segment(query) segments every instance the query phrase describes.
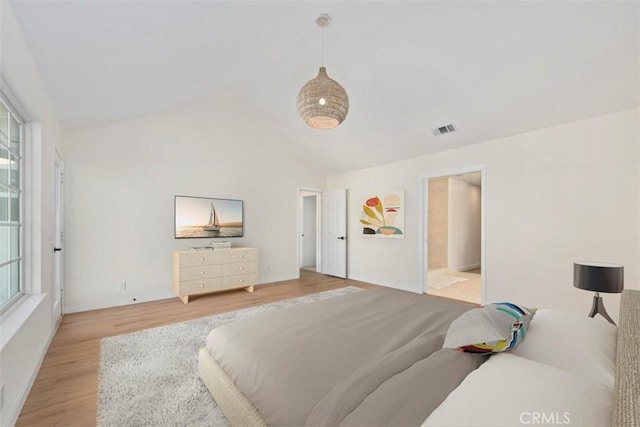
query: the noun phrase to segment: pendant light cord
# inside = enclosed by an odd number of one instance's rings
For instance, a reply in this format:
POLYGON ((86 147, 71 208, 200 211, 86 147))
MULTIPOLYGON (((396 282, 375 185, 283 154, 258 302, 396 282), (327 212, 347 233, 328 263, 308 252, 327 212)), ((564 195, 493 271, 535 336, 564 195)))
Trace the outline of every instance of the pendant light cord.
POLYGON ((322 33, 322 37, 321 52, 321 64, 323 68, 325 65, 324 60, 325 34, 325 28, 323 28, 321 29, 322 33))
POLYGON ((330 24, 331 20, 330 16, 327 14, 323 14, 318 17, 315 22, 320 27, 322 31, 321 40, 321 66, 324 67, 325 57, 325 28, 330 24))

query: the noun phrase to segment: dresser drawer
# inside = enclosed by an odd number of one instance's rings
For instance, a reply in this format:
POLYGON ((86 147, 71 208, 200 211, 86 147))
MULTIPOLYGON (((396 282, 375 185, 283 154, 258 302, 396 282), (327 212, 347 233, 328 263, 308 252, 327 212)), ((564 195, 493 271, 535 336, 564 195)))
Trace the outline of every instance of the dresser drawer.
POLYGON ((222 275, 222 265, 220 264, 218 265, 207 265, 192 267, 181 267, 179 270, 179 277, 180 281, 185 281, 218 277, 222 275))
POLYGON ((245 274, 243 275, 238 275, 223 277, 222 282, 223 288, 231 288, 256 285, 257 281, 257 274, 245 274))
POLYGON ((192 252, 188 252, 180 253, 179 260, 180 266, 184 267, 205 265, 220 264, 222 261, 222 251, 196 251, 192 252))
POLYGON ((223 252, 223 263, 233 263, 253 261, 257 261, 258 255, 257 249, 253 248, 233 249, 223 252))
POLYGON ((219 290, 223 288, 223 284, 221 276, 216 278, 198 280, 194 280, 186 281, 181 283, 179 289, 179 296, 183 296, 214 291, 219 290))
POLYGON ((242 263, 223 264, 222 273, 223 276, 229 276, 247 274, 257 273, 258 266, 257 262, 244 262, 242 263))

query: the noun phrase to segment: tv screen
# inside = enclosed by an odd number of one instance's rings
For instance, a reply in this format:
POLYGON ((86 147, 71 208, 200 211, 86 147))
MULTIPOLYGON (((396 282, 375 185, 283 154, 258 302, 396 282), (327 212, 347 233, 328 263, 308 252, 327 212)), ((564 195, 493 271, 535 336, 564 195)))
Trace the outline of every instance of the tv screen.
POLYGON ((174 235, 175 239, 184 238, 220 238, 243 237, 243 200, 183 196, 175 196, 174 211, 174 235))

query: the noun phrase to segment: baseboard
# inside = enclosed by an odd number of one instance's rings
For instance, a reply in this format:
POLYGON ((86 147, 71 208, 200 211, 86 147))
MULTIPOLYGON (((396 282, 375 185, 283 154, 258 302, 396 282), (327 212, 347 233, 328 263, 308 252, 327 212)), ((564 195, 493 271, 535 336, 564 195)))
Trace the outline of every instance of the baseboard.
POLYGON ((258 285, 267 284, 284 281, 299 279, 299 273, 289 273, 291 274, 287 274, 278 276, 273 276, 266 278, 262 279, 258 285))
POLYGON ((375 279, 368 278, 355 275, 349 275, 348 279, 367 283, 385 287, 406 291, 416 293, 422 293, 422 289, 417 289, 414 287, 408 287, 404 284, 383 282, 379 281, 375 279))
POLYGON ((462 266, 455 268, 451 268, 450 271, 464 272, 467 271, 477 269, 481 267, 481 263, 476 263, 474 264, 473 264, 462 266))
POLYGON ((78 306, 65 306, 65 314, 75 313, 108 308, 130 305, 173 298, 176 298, 176 294, 172 292, 169 292, 160 294, 142 297, 135 297, 136 301, 128 300, 114 303, 100 304, 94 304, 78 306))
POLYGON ((23 407, 34 384, 43 362, 53 339, 61 322, 60 321, 62 317, 60 317, 52 331, 44 348, 39 357, 38 363, 36 363, 35 368, 29 376, 28 386, 23 389, 15 403, 8 413, 9 414, 6 425, 10 426, 14 426, 16 423, 23 407))
MULTIPOLYGON (((65 314, 69 314, 115 307, 138 304, 148 302, 173 298, 177 298, 174 292, 169 292, 150 296, 140 297, 136 297, 136 301, 132 301, 128 299, 125 301, 113 303, 99 304, 101 303, 85 305, 65 307, 65 314)), ((298 279, 298 275, 294 273, 284 275, 268 277, 260 281, 257 285, 258 286, 265 284, 290 280, 298 279)))

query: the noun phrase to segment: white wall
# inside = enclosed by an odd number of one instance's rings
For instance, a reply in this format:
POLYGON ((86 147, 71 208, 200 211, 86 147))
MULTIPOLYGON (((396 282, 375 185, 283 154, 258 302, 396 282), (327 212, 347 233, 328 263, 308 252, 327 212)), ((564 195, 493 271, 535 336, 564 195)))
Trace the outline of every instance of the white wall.
POLYGON ((303 197, 303 258, 302 267, 316 266, 316 246, 317 242, 316 235, 316 226, 317 220, 316 216, 317 206, 317 197, 315 195, 303 197))
MULTIPOLYGON (((572 262, 580 260, 598 260, 625 264, 625 287, 640 289, 640 240, 638 184, 640 180, 640 110, 634 109, 501 139, 327 178, 328 189, 348 188, 349 236, 348 270, 351 278, 418 292, 421 288, 419 277, 419 184, 422 176, 444 174, 448 171, 486 165, 486 229, 486 294, 488 301, 508 300, 537 307, 556 308, 581 314, 589 313, 592 295, 572 287, 572 262), (406 239, 363 239, 357 232, 359 204, 364 194, 406 189, 406 239)), ((605 295, 605 303, 611 315, 618 316, 619 295, 605 295)), ((446 135, 441 142, 446 145, 446 135)))
POLYGON ((448 178, 448 219, 447 223, 448 233, 447 258, 448 262, 447 266, 450 271, 465 271, 480 267, 481 259, 481 200, 480 187, 452 178, 448 178))
POLYGON ((77 311, 126 304, 175 296, 171 289, 171 255, 173 251, 210 243, 208 239, 173 239, 174 195, 184 195, 244 199, 244 237, 231 239, 233 246, 251 246, 259 249, 259 283, 298 278, 297 243, 298 188, 323 188, 325 172, 294 157, 277 143, 283 137, 251 115, 251 111, 236 105, 226 105, 222 108, 210 103, 171 113, 68 132, 64 136, 66 179, 65 195, 66 231, 66 311, 77 311), (127 292, 117 292, 117 281, 127 281, 127 292))
POLYGON ((56 114, 8 2, 2 1, 0 5, 0 90, 9 96, 25 120, 29 123, 25 147, 26 160, 24 182, 25 192, 24 229, 25 235, 23 275, 27 293, 34 294, 15 310, 0 319, 0 333, 2 345, 0 349, 0 383, 5 385, 3 406, 0 410, 0 425, 12 425, 15 421, 32 384, 56 327, 59 314, 53 312, 51 300, 53 259, 53 199, 54 153, 56 147, 60 148, 61 132, 56 114))

